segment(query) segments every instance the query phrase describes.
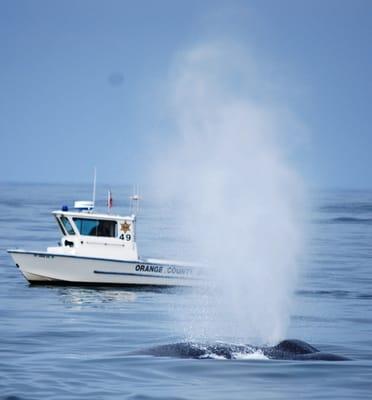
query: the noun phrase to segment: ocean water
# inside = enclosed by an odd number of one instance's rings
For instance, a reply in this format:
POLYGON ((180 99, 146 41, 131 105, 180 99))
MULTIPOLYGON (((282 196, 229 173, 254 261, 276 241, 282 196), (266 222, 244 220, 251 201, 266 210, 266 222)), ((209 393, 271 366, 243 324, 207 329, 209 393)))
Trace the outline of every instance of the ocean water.
MULTIPOLYGON (((50 211, 76 199, 89 199, 91 187, 82 185, 3 184, 0 190, 0 399, 248 399, 357 399, 372 398, 372 191, 331 190, 314 193, 308 256, 301 267, 302 275, 295 294, 295 307, 287 337, 304 340, 321 350, 349 357, 350 361, 337 362, 317 361, 292 361, 256 359, 232 360, 201 360, 137 356, 130 353, 158 344, 170 343, 184 339, 173 316, 181 295, 176 289, 150 290, 111 287, 99 288, 68 286, 29 286, 6 252, 7 248, 43 249, 56 243, 59 237, 50 211)), ((138 245, 142 255, 155 257, 174 256, 187 244, 180 235, 167 207, 160 207, 148 199, 143 202, 138 228, 138 245)), ((130 191, 128 187, 113 188, 116 211, 125 212, 128 206, 126 199, 130 191)), ((104 187, 99 187, 97 193, 104 193, 104 187)))

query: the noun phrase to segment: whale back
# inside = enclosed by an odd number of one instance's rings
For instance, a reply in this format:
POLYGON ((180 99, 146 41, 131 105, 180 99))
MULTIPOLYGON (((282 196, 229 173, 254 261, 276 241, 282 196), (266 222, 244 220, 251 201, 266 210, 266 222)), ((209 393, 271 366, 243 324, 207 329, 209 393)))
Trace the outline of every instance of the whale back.
POLYGON ((277 351, 289 353, 297 355, 302 354, 309 354, 319 352, 319 350, 307 343, 303 341, 295 339, 288 339, 282 341, 277 345, 272 347, 273 350, 277 350, 277 351))
POLYGON ((176 343, 160 345, 146 349, 140 352, 137 352, 137 354, 143 354, 155 356, 166 357, 189 358, 200 358, 205 354, 205 350, 201 347, 193 343, 187 342, 180 342, 176 343))
POLYGON ((157 356, 167 357, 190 358, 198 359, 219 357, 227 359, 232 359, 235 353, 252 353, 254 348, 241 345, 232 345, 223 343, 211 344, 205 344, 189 342, 181 342, 177 343, 167 344, 152 347, 135 353, 138 354, 143 354, 157 356))
POLYGON ((149 355, 160 357, 171 357, 182 358, 203 359, 213 358, 234 359, 240 355, 247 355, 252 354, 257 351, 270 359, 291 360, 308 360, 331 361, 344 361, 349 359, 344 357, 328 353, 321 352, 317 349, 304 341, 292 339, 288 339, 281 342, 275 346, 269 347, 262 347, 246 345, 240 345, 223 343, 205 344, 189 342, 183 342, 160 345, 138 351, 132 354, 149 355))

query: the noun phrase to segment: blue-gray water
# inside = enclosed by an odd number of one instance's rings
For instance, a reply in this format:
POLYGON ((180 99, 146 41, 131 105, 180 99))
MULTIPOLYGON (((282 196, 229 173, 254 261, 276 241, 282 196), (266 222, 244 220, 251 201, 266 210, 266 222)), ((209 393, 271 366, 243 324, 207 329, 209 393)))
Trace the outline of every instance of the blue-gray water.
MULTIPOLYGON (((353 361, 339 362, 319 362, 260 360, 199 360, 127 355, 133 351, 157 344, 183 340, 182 332, 178 332, 172 311, 179 298, 176 290, 143 291, 139 289, 59 287, 29 286, 13 264, 5 249, 15 247, 42 249, 57 242, 59 238, 50 211, 74 200, 89 198, 90 186, 0 184, 0 399, 8 399, 224 399, 287 399, 372 398, 372 192, 343 190, 314 193, 314 208, 311 216, 312 228, 308 255, 302 267, 303 273, 295 297, 295 310, 287 337, 305 340, 322 350, 350 357, 353 361)), ((177 249, 185 245, 166 209, 160 209, 150 201, 145 201, 138 229, 140 251, 142 255, 158 257, 176 255, 177 249)), ((128 188, 115 188, 114 195, 118 211, 125 211, 125 203, 116 201, 128 195, 128 188)))

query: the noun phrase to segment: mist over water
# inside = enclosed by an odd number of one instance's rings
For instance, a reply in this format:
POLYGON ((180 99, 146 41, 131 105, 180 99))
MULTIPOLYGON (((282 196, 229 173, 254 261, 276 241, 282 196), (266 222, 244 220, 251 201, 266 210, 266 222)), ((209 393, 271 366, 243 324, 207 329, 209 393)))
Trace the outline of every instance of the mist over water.
POLYGON ((182 254, 183 258, 197 260, 210 268, 208 288, 184 295, 184 302, 181 307, 174 310, 176 323, 187 338, 194 340, 232 340, 253 343, 275 343, 285 336, 291 310, 292 297, 299 271, 299 260, 304 247, 304 228, 301 217, 305 198, 303 182, 289 160, 301 128, 297 120, 285 106, 276 104, 270 96, 270 88, 276 82, 268 82, 262 77, 256 64, 244 50, 237 45, 208 43, 178 54, 170 73, 168 114, 172 127, 167 143, 162 143, 162 149, 152 177, 161 195, 176 204, 178 227, 191 244, 189 254, 182 254))

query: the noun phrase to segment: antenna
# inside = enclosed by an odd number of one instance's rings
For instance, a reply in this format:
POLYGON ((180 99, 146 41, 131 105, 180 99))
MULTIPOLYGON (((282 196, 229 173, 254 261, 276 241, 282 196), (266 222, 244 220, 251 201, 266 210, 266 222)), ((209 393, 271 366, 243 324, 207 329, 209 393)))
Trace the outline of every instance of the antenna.
POLYGON ((112 212, 111 211, 112 205, 113 207, 113 202, 112 193, 111 189, 108 190, 107 199, 107 205, 108 213, 112 212))
POLYGON ((92 198, 93 203, 93 207, 95 206, 96 190, 96 167, 94 167, 94 173, 93 188, 93 200, 92 198))
POLYGON ((137 215, 138 214, 140 210, 139 206, 139 202, 141 199, 141 197, 139 195, 139 185, 133 185, 133 194, 134 195, 130 196, 130 204, 131 214, 137 215))

